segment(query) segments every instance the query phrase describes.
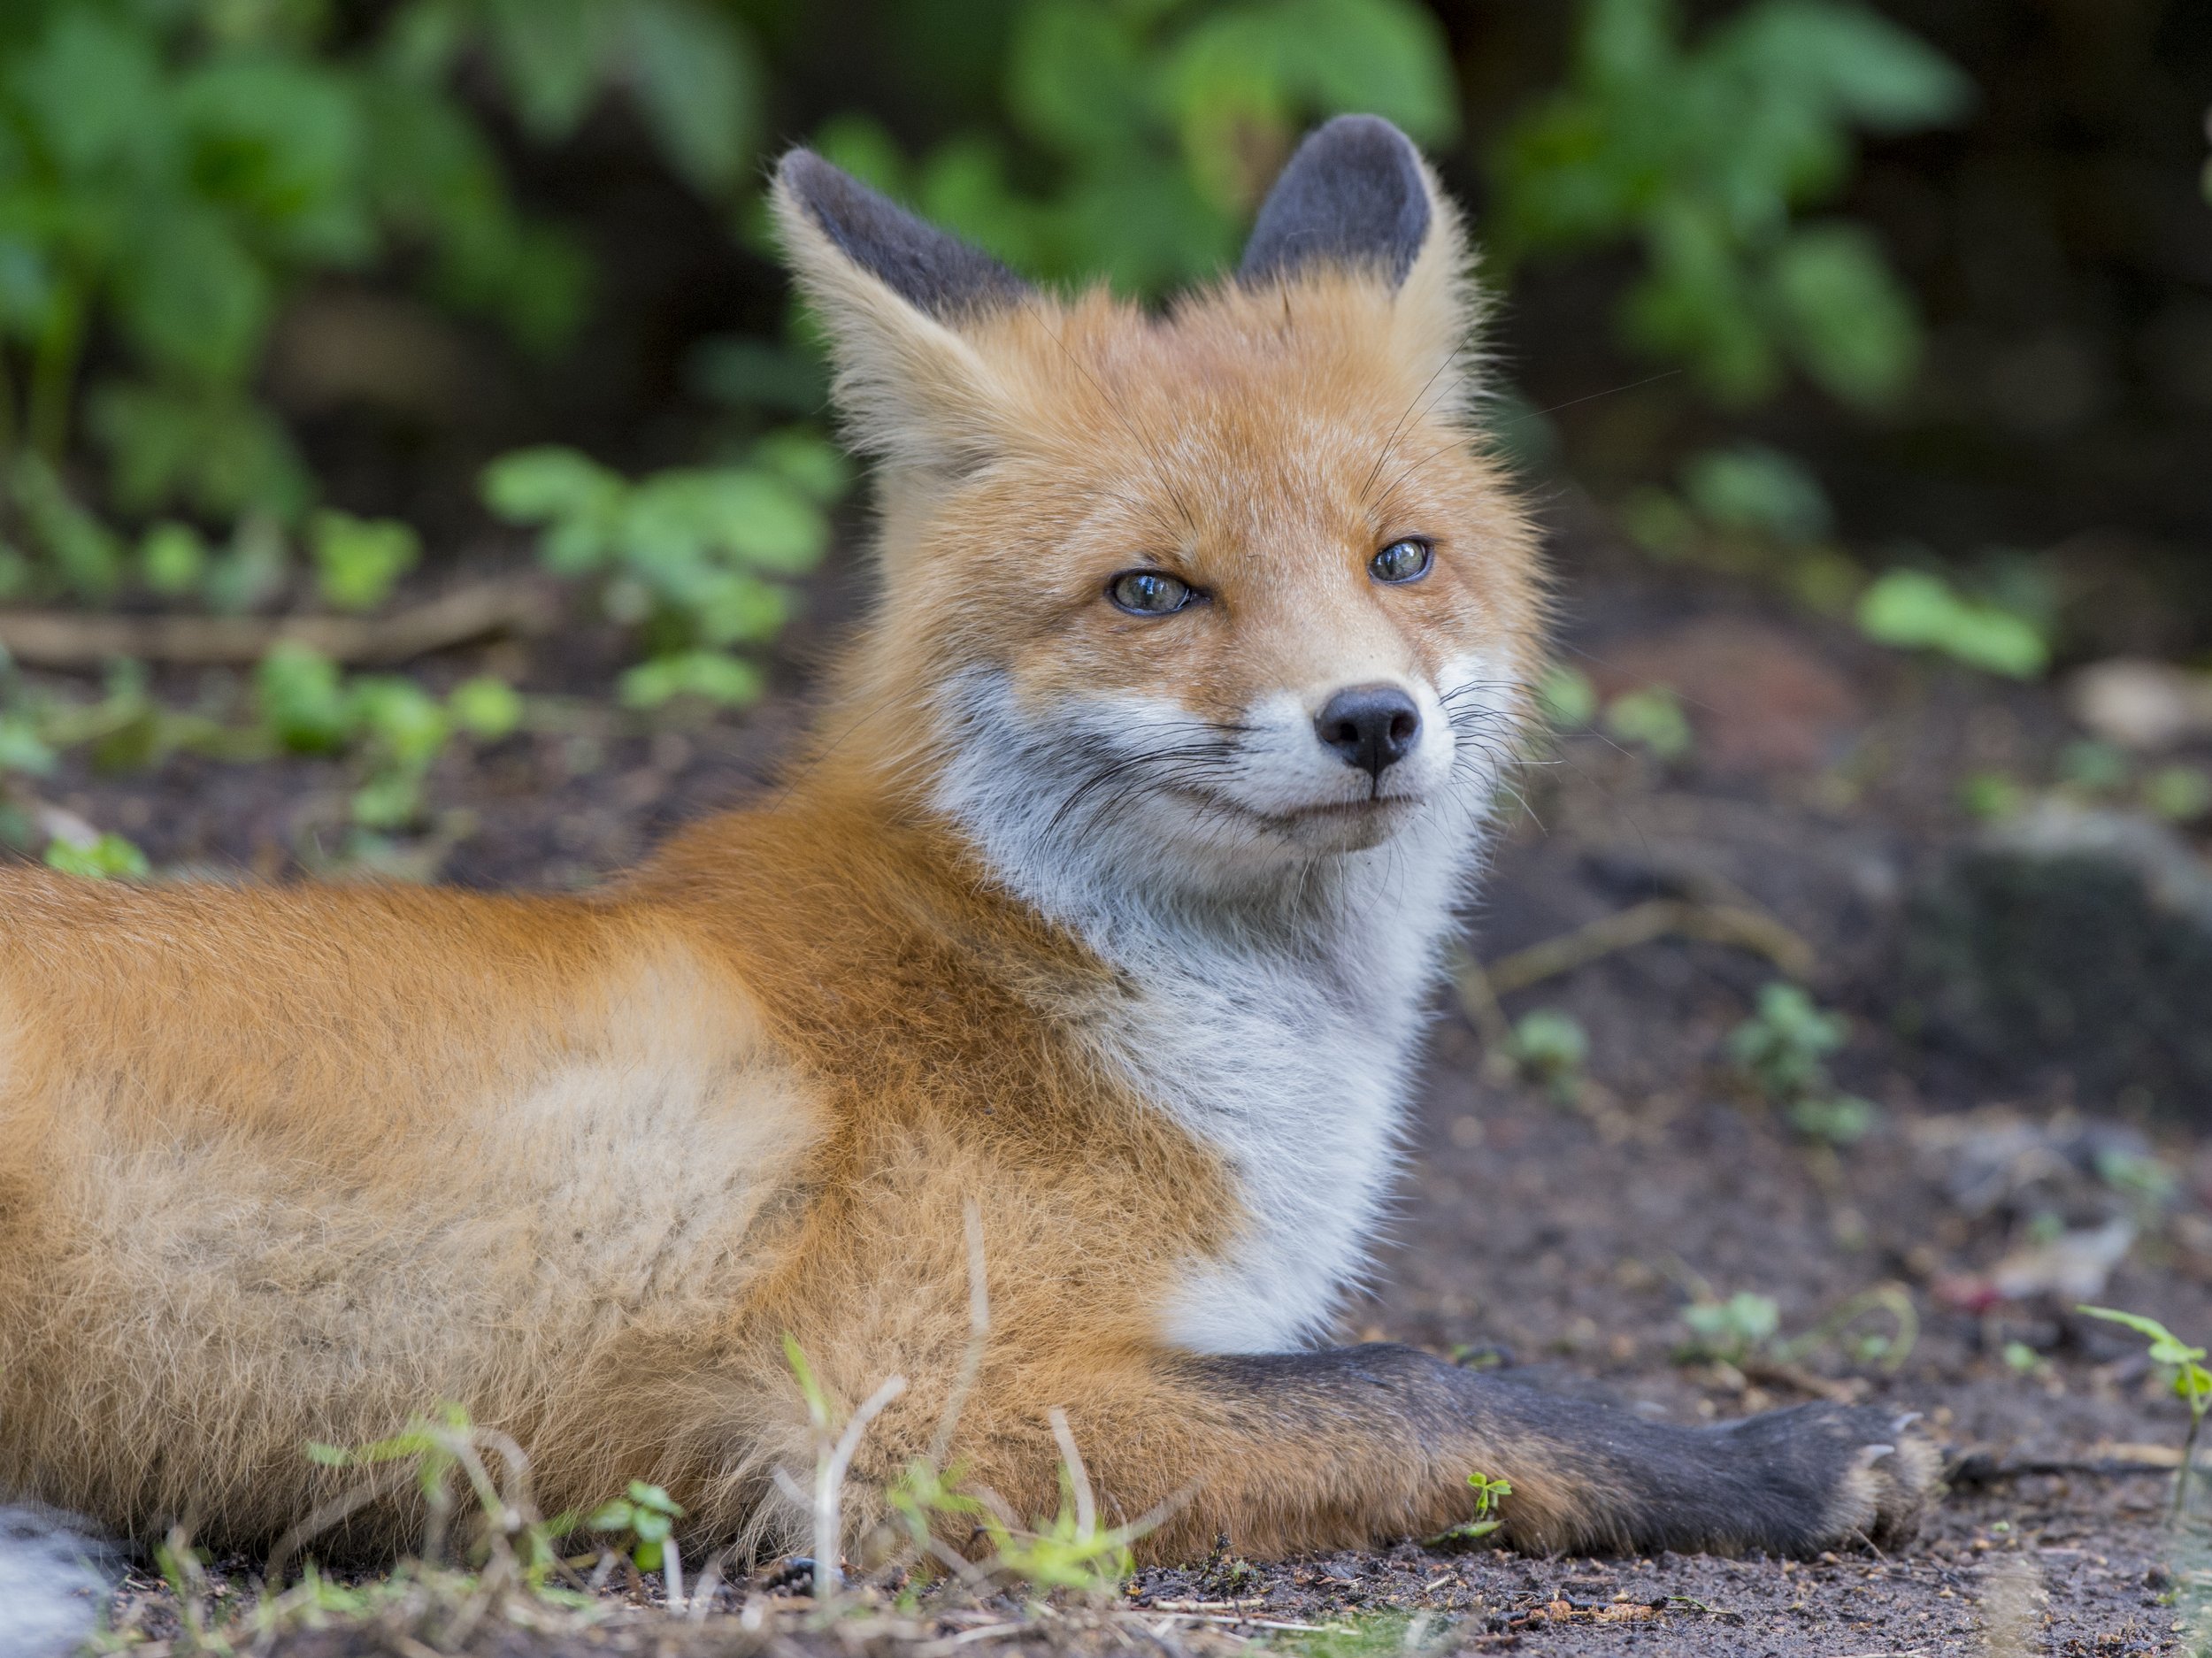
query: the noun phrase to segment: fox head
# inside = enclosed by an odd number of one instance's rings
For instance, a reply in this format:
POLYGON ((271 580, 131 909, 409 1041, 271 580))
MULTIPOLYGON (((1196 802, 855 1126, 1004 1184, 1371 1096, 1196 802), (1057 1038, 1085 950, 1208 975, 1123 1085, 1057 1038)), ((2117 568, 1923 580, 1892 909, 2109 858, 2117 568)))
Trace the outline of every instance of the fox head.
POLYGON ((1001 877, 1048 906, 1117 893, 1216 902, 1234 890, 1285 889, 1288 866, 1344 867, 1395 856, 1459 864, 1508 755, 1531 664, 1537 604, 1532 531, 1475 432, 1474 296, 1458 216, 1409 141, 1382 119, 1346 116, 1309 136, 1267 197, 1237 272, 1156 316, 1100 290, 1056 298, 802 150, 781 162, 774 200, 787 249, 833 342, 838 401, 856 446, 877 457, 882 526, 881 605, 854 664, 853 749, 876 756, 972 836, 1001 877))

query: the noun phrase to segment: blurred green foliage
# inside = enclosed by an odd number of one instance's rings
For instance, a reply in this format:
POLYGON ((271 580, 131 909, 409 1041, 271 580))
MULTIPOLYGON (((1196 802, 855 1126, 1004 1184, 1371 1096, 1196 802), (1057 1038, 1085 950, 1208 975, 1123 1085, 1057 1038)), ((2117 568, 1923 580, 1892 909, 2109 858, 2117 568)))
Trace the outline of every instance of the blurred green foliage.
MULTIPOLYGON (((483 116, 489 94, 532 143, 558 145, 610 95, 627 100, 671 169, 714 202, 749 202, 781 52, 793 50, 792 7, 701 0, 410 0, 355 18, 318 0, 19 0, 0 11, 0 453, 10 454, 7 518, 50 583, 98 599, 125 573, 118 545, 71 497, 58 470, 81 438, 104 456, 107 509, 130 516, 169 507, 222 525, 251 510, 292 521, 317 493, 288 432, 252 392, 273 318, 306 280, 327 272, 413 271, 440 303, 495 318, 519 341, 553 350, 573 331, 589 276, 577 247, 517 207, 483 116), (119 348, 83 386, 88 343, 111 334, 119 348)), ((1513 128, 1492 161, 1500 199, 1490 237, 1506 265, 1541 249, 1637 239, 1649 266, 1626 303, 1635 338, 1693 363, 1713 388, 1739 400, 1770 390, 1786 359, 1845 397, 1879 402, 1910 371, 1912 311, 1861 231, 1793 218, 1847 178, 1854 131, 1896 132, 1955 116, 1968 97, 1962 78, 1913 38, 1842 0, 1756 0, 1686 45, 1665 0, 1583 0, 1571 82, 1513 128)), ((849 111, 820 122, 813 141, 835 158, 1044 278, 1107 277, 1146 295, 1220 269, 1263 188, 1305 127, 1342 109, 1379 111, 1442 154, 1460 131, 1455 71, 1435 16, 1412 0, 1010 0, 987 8, 910 7, 986 68, 949 127, 911 156, 872 115, 849 111)), ((702 370, 706 381, 802 404, 816 384, 765 342, 729 341, 702 370)), ((177 592, 176 560, 157 566, 177 592)))
POLYGON ((626 703, 649 708, 685 694, 727 703, 749 702, 762 689, 759 672, 731 651, 773 640, 791 614, 787 580, 814 568, 829 543, 828 508, 848 482, 843 457, 826 442, 788 431, 757 443, 747 463, 665 471, 634 484, 572 449, 553 447, 516 452, 495 463, 484 476, 484 501, 496 517, 540 529, 540 557, 556 574, 597 580, 603 609, 611 618, 640 629, 650 659, 626 674, 620 691, 626 703))
MULTIPOLYGON (((465 64, 486 64, 526 134, 542 142, 565 139, 603 94, 620 88, 636 106, 670 165, 703 191, 727 193, 744 175, 761 132, 761 70, 749 36, 726 10, 697 0, 408 0, 362 39, 313 0, 12 0, 0 13, 0 480, 9 521, 34 551, 6 572, 97 599, 113 590, 124 570, 114 539, 63 487, 58 472, 74 440, 89 436, 105 457, 108 505, 127 515, 173 506, 220 523, 251 511, 294 519, 317 493, 288 432, 252 392, 273 323, 282 303, 314 275, 409 265, 445 306, 492 317, 530 349, 555 350, 573 333, 587 290, 586 262, 565 235, 517 209, 491 138, 457 86, 465 64), (103 330, 121 348, 94 385, 81 385, 87 345, 103 330)), ((373 602, 364 543, 316 536, 325 589, 340 603, 373 602)), ((170 536, 149 574, 158 590, 180 590, 185 543, 170 536)))
POLYGON ((824 154, 1029 272, 1051 280, 1108 278, 1125 291, 1153 295, 1231 264, 1248 216, 1305 127, 1344 110, 1381 113, 1430 146, 1446 145, 1459 127, 1455 75, 1440 27, 1413 0, 1239 0, 1228 4, 1156 0, 1021 0, 1005 13, 1003 38, 982 44, 1002 68, 1001 119, 961 131, 910 161, 880 123, 860 112, 833 119, 815 137, 824 154), (1044 188, 1017 186, 1014 144, 1049 161, 1044 188))
MULTIPOLYGON (((572 326, 580 296, 580 262, 557 234, 522 218, 511 201, 489 143, 446 86, 448 59, 425 49, 423 19, 458 6, 407 8, 387 37, 342 51, 320 6, 223 0, 17 0, 0 12, 0 347, 11 371, 0 386, 0 450, 21 444, 49 467, 60 463, 82 416, 108 457, 111 498, 127 512, 175 503, 219 518, 252 508, 296 512, 313 492, 292 441, 249 388, 278 307, 311 273, 365 268, 393 249, 420 249, 442 298, 498 316, 523 337, 549 347, 572 326), (121 361, 81 399, 81 358, 96 325, 114 332, 121 361)), ((57 537, 42 530, 15 487, 34 537, 51 551, 57 537)))
POLYGON ((1798 221, 1801 210, 1834 198, 1850 177, 1855 131, 1893 134, 1959 119, 1972 90, 1959 71, 1900 27, 1848 0, 1754 0, 1686 43, 1672 0, 1583 0, 1578 43, 1568 85, 1519 122, 1499 149, 1491 251, 1507 270, 1535 252, 1632 242, 1641 249, 1646 268, 1624 297, 1620 320, 1627 339, 1648 351, 1687 363, 1713 395, 1738 405, 1770 395, 1790 365, 1846 402, 1878 407, 1901 394, 1917 363, 1918 333, 1914 307, 1868 233, 1847 220, 1798 221))
MULTIPOLYGON (((762 146, 787 132, 1046 280, 1098 279, 1148 298, 1231 265, 1250 212, 1303 130, 1339 111, 1383 113, 1461 174, 1488 173, 1494 198, 1483 236, 1503 279, 1538 257, 1624 243, 1640 255, 1622 311, 1628 335, 1732 406, 1769 395, 1791 368, 1857 406, 1891 400, 1911 375, 1918 338, 1914 311, 1863 228, 1806 211, 1833 201, 1851 175, 1855 139, 1956 119, 1970 88, 1926 46, 1848 0, 1749 0, 1688 39, 1668 0, 1578 0, 1566 84, 1536 102, 1487 156, 1463 150, 1459 73, 1435 8, 1405 0, 900 0, 876 12, 864 94, 819 87, 818 20, 788 0, 9 0, 0 6, 0 597, 165 603, 234 613, 286 602, 372 610, 426 558, 417 526, 326 509, 294 433, 261 394, 275 323, 317 281, 409 286, 449 314, 490 321, 526 352, 557 357, 589 313, 595 274, 578 239, 520 204, 508 157, 568 144, 595 110, 620 104, 663 165, 738 236, 759 240, 762 146)), ((820 559, 848 474, 811 427, 762 431, 819 411, 825 381, 810 324, 795 313, 770 332, 718 338, 691 355, 691 389, 741 409, 744 448, 702 446, 703 463, 631 478, 565 445, 511 454, 485 472, 480 499, 495 518, 534 532, 543 567, 584 587, 639 649, 619 693, 635 709, 687 696, 743 703, 762 690, 759 655, 793 614, 795 582, 820 559)), ((530 720, 533 706, 500 681, 475 681, 446 697, 283 649, 263 664, 244 725, 160 709, 127 675, 85 705, 14 697, 0 719, 0 771, 34 771, 79 744, 119 764, 185 748, 242 756, 288 748, 348 756, 356 825, 387 831, 425 822, 424 781, 454 740, 493 741, 530 720)), ((1776 451, 1723 445, 1631 504, 1649 544, 1783 544, 1809 569, 1830 545, 1827 501, 1804 468, 1776 451)), ((1686 751, 1690 732, 1670 693, 1636 692, 1601 711, 1586 681, 1563 675, 1546 693, 1563 725, 1594 721, 1664 757, 1686 751)))
POLYGON ((1929 571, 1899 567, 1875 580, 1860 598, 1857 615, 1860 626, 1869 637, 1900 649, 1932 650, 1988 672, 2020 679, 2039 678, 2049 666, 2050 649, 2033 619, 1997 602, 1964 596, 1942 577, 1929 571))

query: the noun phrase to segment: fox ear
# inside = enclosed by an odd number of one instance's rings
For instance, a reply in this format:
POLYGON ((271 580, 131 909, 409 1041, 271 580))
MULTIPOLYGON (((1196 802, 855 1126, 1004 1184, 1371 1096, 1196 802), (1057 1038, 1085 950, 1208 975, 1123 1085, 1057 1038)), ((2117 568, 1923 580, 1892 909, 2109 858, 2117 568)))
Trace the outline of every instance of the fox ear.
POLYGON ((1380 268, 1394 285, 1403 283, 1436 225, 1435 194, 1417 150, 1401 131, 1379 117, 1350 115, 1335 118, 1307 136, 1284 167, 1263 204, 1240 266, 1240 279, 1253 285, 1294 273, 1307 264, 1322 263, 1380 268))
POLYGON ((1442 373, 1467 344, 1478 308, 1469 274, 1470 257, 1456 210, 1411 142, 1390 122, 1371 115, 1335 117, 1310 134, 1295 150, 1263 202, 1240 266, 1239 280, 1248 287, 1295 277, 1310 265, 1326 265, 1379 273, 1393 286, 1393 342, 1410 362, 1443 376, 1442 401, 1463 403, 1467 375, 1442 373))
POLYGON ((772 199, 786 249, 802 288, 820 313, 831 342, 836 369, 835 395, 857 445, 897 464, 924 470, 964 471, 990 452, 1003 425, 1004 391, 960 327, 995 310, 1022 303, 1034 290, 986 253, 917 218, 809 150, 793 150, 777 168, 772 199))

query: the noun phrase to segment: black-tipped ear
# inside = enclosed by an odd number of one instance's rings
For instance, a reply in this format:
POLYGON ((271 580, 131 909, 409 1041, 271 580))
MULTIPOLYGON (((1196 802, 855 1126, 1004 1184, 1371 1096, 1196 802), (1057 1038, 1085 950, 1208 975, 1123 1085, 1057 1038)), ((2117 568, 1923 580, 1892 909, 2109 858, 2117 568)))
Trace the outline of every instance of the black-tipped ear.
POLYGON ((1375 116, 1348 115, 1333 119, 1309 135, 1293 155, 1263 204, 1240 267, 1240 280, 1254 283, 1291 273, 1315 261, 1382 268, 1394 283, 1402 283, 1430 233, 1433 216, 1422 163, 1411 142, 1390 122, 1375 116))
POLYGON ((797 149, 785 156, 777 171, 783 188, 843 254, 916 307, 941 320, 979 310, 1018 302, 1033 290, 1018 275, 985 252, 920 219, 812 152, 797 149))

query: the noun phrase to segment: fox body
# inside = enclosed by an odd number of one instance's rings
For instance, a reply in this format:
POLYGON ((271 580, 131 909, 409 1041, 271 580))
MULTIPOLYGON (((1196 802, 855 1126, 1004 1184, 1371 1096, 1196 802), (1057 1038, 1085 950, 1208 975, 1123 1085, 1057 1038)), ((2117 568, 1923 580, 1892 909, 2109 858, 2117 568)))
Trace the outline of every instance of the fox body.
MULTIPOLYGON (((802 151, 779 169, 775 200, 789 255, 835 342, 843 412, 879 467, 881 593, 809 747, 772 802, 696 825, 628 879, 582 898, 363 887, 128 887, 17 871, 0 890, 0 1485, 123 1528, 249 1540, 281 1532, 354 1478, 311 1463, 306 1441, 365 1442, 447 1401, 525 1445, 547 1511, 595 1502, 641 1476, 667 1485, 703 1534, 775 1545, 795 1524, 773 1478, 814 1456, 787 1334, 842 1409, 895 1373, 908 1386, 862 1441, 847 1508, 856 1544, 883 1515, 886 1485, 933 1448, 1023 1520, 1057 1507, 1060 1408, 1110 1514, 1155 1516, 1140 1552, 1174 1556, 1226 1535, 1248 1554, 1359 1544, 1445 1528, 1471 1511, 1471 1472, 1509 1478, 1506 1532, 1521 1547, 1815 1548, 1909 1524, 1932 1471, 1926 1443, 1874 1414, 1822 1407, 1699 1431, 1640 1421, 1391 1347, 1317 1347, 1363 1263, 1387 1186, 1425 1003, 1524 709, 1540 609, 1531 526, 1473 435, 1467 257, 1453 208, 1394 128, 1348 117, 1308 140, 1267 202, 1240 273, 1156 318, 1101 294, 1053 299, 802 151), (980 1232, 988 1333, 972 1319, 971 1231, 980 1232)), ((403 1547, 422 1516, 397 1497, 354 1517, 356 1544, 403 1547)))

